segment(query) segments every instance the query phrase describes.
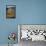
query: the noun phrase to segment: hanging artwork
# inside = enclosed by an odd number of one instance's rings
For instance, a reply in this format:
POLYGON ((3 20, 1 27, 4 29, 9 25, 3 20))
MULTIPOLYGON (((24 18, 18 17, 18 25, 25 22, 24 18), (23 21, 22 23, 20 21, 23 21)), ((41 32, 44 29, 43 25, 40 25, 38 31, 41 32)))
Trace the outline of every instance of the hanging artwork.
POLYGON ((6 8, 6 18, 16 18, 16 5, 7 5, 6 8))
POLYGON ((18 25, 19 32, 17 33, 20 33, 20 40, 26 40, 39 41, 46 41, 46 25, 39 25, 35 24, 37 25, 25 24, 22 24, 18 25))

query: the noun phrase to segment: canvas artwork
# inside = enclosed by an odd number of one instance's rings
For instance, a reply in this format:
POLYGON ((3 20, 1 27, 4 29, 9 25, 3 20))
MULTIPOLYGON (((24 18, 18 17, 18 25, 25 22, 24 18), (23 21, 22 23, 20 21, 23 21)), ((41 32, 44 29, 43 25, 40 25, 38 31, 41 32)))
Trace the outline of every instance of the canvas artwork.
POLYGON ((16 5, 7 5, 6 8, 6 18, 16 18, 16 5))
POLYGON ((38 41, 46 41, 46 25, 28 25, 24 24, 26 25, 19 25, 20 31, 19 29, 20 33, 20 41, 24 39, 25 40, 38 41))

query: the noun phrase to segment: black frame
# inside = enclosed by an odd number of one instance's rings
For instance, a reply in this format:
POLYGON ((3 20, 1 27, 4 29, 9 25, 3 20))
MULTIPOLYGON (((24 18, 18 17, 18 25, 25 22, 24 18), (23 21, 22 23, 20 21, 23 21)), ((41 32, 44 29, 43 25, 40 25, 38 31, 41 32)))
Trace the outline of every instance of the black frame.
POLYGON ((11 18, 12 19, 16 18, 16 5, 6 5, 6 18, 9 19, 11 18), (7 10, 9 9, 10 7, 13 11, 14 9, 14 15, 10 15, 13 17, 8 16, 7 10), (9 7, 9 8, 8 9, 8 7, 9 7))

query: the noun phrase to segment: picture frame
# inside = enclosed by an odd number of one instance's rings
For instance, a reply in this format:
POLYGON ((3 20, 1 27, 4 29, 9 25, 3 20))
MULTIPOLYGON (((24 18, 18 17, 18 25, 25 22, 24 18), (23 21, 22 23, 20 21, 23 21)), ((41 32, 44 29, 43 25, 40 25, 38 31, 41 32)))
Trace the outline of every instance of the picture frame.
MULTIPOLYGON (((25 40, 25 39, 28 40, 28 39, 31 39, 32 41, 42 41, 43 40, 43 41, 46 41, 46 24, 18 24, 18 37, 19 38, 18 41, 20 42, 21 40, 25 40), (22 36, 22 31, 27 31, 28 30, 28 33, 30 33, 30 35, 29 34, 28 35, 26 34, 26 36, 28 36, 28 39, 27 39, 24 37, 21 39, 22 36), (35 35, 38 36, 39 35, 39 38, 42 38, 42 39, 36 40, 35 38, 37 37, 34 36, 34 40, 33 37, 32 37, 32 39, 29 36, 32 36, 35 35), (33 32, 33 33, 32 33, 33 32), (32 33, 32 34, 31 33, 32 33), (41 36, 41 37, 40 37, 41 36)), ((25 35, 23 35, 23 36, 25 36, 25 35)), ((23 33, 24 34, 24 32, 23 33)))
POLYGON ((12 19, 16 18, 16 5, 6 5, 6 18, 8 19, 12 18, 12 19))

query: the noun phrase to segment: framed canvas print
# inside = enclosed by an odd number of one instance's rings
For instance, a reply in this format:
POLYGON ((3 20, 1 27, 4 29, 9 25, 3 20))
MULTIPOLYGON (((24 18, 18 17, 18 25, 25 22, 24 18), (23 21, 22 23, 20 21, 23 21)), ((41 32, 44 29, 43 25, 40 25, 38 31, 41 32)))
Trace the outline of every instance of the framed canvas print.
POLYGON ((16 18, 16 5, 6 5, 6 18, 16 18))
POLYGON ((42 24, 41 25, 39 24, 21 24, 19 25, 18 26, 18 32, 20 35, 19 36, 21 37, 17 37, 21 40, 19 41, 24 40, 25 40, 38 41, 46 41, 46 25, 42 24))
POLYGON ((31 46, 32 45, 32 43, 34 44, 34 43, 41 42, 39 44, 44 42, 46 43, 46 24, 18 24, 18 41, 20 43, 20 46, 26 46, 26 45, 31 46), (33 43, 33 42, 35 42, 33 43))

